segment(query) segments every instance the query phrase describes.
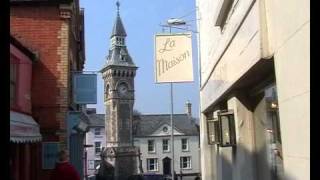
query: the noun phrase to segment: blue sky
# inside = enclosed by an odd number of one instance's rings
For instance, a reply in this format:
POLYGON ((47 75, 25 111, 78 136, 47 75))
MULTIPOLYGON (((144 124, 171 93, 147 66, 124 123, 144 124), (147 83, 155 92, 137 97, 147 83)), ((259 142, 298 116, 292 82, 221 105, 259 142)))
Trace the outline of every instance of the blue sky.
MULTIPOLYGON (((184 16, 185 21, 189 21, 190 29, 196 30, 196 17, 195 4, 194 0, 120 0, 120 14, 127 33, 126 43, 130 54, 135 63, 139 68, 135 80, 135 103, 134 108, 144 114, 165 113, 170 113, 170 84, 155 84, 154 79, 154 35, 161 32, 162 28, 158 24, 164 24, 167 19, 172 18, 178 18, 184 16)), ((85 36, 86 56, 85 71, 98 71, 103 67, 110 44, 109 38, 111 33, 116 14, 116 0, 80 0, 80 6, 85 9, 85 36)), ((193 116, 198 117, 199 113, 199 93, 198 68, 196 37, 198 35, 193 33, 193 57, 194 77, 195 81, 192 83, 176 83, 173 85, 174 105, 174 113, 185 113, 185 103, 188 99, 192 104, 192 112, 193 116)), ((103 81, 100 73, 98 76, 98 100, 97 105, 90 105, 87 107, 97 107, 97 113, 105 113, 105 108, 103 102, 103 81)), ((176 33, 180 30, 172 30, 176 33)))

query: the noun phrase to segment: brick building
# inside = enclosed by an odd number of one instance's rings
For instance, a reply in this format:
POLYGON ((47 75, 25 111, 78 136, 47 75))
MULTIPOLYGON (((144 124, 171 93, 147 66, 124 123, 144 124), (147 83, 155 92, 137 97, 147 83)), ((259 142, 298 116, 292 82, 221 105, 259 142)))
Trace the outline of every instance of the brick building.
POLYGON ((29 180, 35 176, 35 172, 32 168, 36 162, 34 159, 37 155, 37 148, 40 144, 41 136, 38 123, 36 123, 32 116, 31 107, 31 100, 30 96, 31 90, 31 80, 32 68, 36 60, 36 55, 14 38, 15 37, 10 36, 10 170, 11 168, 10 175, 13 179, 24 179, 29 180))
MULTIPOLYGON (((84 10, 79 8, 79 0, 27 0, 10 0, 10 33, 38 56, 38 61, 33 64, 31 90, 31 112, 35 120, 40 126, 40 132, 42 136, 42 143, 36 147, 38 155, 35 159, 36 162, 32 168, 36 171, 30 179, 35 180, 43 180, 48 179, 55 162, 55 152, 59 149, 68 147, 67 127, 66 122, 70 111, 81 111, 81 106, 73 103, 72 96, 72 71, 82 71, 85 62, 84 31, 84 10)), ((16 179, 29 179, 21 177, 16 179)), ((70 152, 71 157, 73 152, 70 152)))

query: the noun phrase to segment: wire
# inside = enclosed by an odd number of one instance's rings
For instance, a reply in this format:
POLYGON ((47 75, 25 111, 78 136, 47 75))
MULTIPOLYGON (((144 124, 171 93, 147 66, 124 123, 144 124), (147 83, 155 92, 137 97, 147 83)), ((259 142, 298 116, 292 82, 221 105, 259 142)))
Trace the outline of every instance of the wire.
POLYGON ((189 12, 187 14, 180 17, 178 18, 180 19, 188 16, 192 13, 196 11, 198 8, 196 6, 196 8, 189 12))

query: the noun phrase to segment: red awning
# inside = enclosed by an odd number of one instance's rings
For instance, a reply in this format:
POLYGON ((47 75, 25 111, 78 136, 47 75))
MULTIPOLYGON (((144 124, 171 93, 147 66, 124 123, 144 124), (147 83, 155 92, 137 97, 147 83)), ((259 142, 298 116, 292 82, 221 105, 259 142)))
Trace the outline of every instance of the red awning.
POLYGON ((31 116, 24 114, 12 111, 10 111, 10 141, 16 143, 36 142, 42 141, 42 137, 40 133, 40 129, 39 126, 34 120, 31 116))

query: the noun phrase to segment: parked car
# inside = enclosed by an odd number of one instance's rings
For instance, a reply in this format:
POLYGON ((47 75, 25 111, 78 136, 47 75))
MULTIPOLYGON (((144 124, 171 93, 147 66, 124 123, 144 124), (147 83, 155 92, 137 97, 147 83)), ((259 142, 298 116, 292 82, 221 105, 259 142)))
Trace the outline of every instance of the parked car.
POLYGON ((139 174, 135 175, 132 175, 128 177, 128 180, 171 180, 171 178, 167 176, 160 174, 139 174))

